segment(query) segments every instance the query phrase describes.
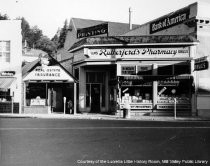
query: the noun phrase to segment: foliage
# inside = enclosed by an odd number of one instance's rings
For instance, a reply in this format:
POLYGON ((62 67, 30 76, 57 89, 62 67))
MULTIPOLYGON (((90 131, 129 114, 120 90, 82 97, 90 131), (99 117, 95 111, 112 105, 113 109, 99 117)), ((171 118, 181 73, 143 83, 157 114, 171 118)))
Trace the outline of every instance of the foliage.
POLYGON ((21 20, 22 35, 22 42, 24 43, 26 39, 27 42, 30 35, 30 25, 29 24, 24 17, 20 18, 17 18, 21 20))
POLYGON ((57 32, 51 40, 53 41, 56 46, 57 49, 59 45, 59 38, 60 34, 60 30, 59 28, 57 32))
POLYGON ((30 28, 29 35, 27 36, 27 40, 29 47, 31 47, 36 48, 37 44, 37 42, 41 39, 42 35, 43 37, 42 30, 40 30, 37 26, 33 26, 35 27, 30 28))
POLYGON ((21 24, 22 32, 22 42, 25 43, 23 42, 27 41, 27 46, 31 48, 41 49, 49 54, 50 54, 56 50, 56 46, 54 42, 49 39, 48 37, 44 36, 42 30, 41 30, 36 26, 30 27, 29 23, 28 23, 24 17, 20 18, 18 18, 22 20, 21 24))
POLYGON ((9 20, 9 18, 7 14, 2 15, 0 12, 0 20, 9 20))
MULTIPOLYGON (((49 54, 51 54, 56 51, 58 45, 59 38, 60 40, 60 42, 64 44, 63 39, 60 39, 57 35, 57 39, 55 38, 54 40, 50 40, 48 37, 44 36, 42 30, 39 29, 38 26, 36 26, 30 27, 30 25, 27 20, 23 17, 18 17, 17 20, 21 20, 22 38, 22 42, 23 46, 25 41, 26 41, 28 47, 33 48, 40 49, 48 53, 49 54)), ((9 20, 9 18, 6 14, 2 15, 0 12, 0 20, 9 20)), ((65 29, 67 29, 67 21, 66 21, 63 29, 62 36, 65 36, 65 32, 64 34, 65 29)), ((65 42, 65 39, 64 40, 65 42)))
POLYGON ((65 41, 68 30, 68 23, 67 18, 64 23, 64 25, 60 32, 60 33, 58 41, 58 49, 61 48, 65 47, 64 46, 65 41))
POLYGON ((46 36, 42 36, 36 43, 36 47, 48 53, 49 54, 51 54, 56 51, 56 44, 47 37, 46 36))

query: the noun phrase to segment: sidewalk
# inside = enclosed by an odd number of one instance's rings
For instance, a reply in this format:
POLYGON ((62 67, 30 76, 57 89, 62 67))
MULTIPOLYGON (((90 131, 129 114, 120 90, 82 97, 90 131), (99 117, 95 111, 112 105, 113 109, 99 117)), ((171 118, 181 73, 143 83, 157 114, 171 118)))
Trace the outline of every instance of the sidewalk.
POLYGON ((123 118, 122 116, 116 115, 97 114, 89 114, 91 113, 85 114, 79 114, 79 113, 75 115, 71 114, 9 114, 3 113, 5 114, 0 114, 0 118, 33 118, 52 119, 88 119, 107 120, 131 120, 150 121, 210 121, 210 116, 209 118, 205 117, 197 117, 199 116, 193 117, 177 117, 176 119, 172 116, 132 116, 129 118, 123 118))

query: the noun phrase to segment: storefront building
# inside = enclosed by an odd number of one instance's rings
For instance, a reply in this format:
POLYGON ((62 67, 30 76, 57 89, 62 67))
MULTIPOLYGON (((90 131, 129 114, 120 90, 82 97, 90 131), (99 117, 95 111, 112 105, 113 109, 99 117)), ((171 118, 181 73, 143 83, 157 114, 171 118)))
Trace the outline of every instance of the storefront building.
POLYGON ((19 20, 1 20, 0 23, 0 113, 17 113, 21 112, 21 84, 22 74, 21 70, 22 60, 21 61, 22 53, 22 46, 21 25, 21 21, 19 20))
POLYGON ((185 35, 173 36, 167 35, 169 36, 135 36, 95 37, 89 37, 75 44, 71 47, 70 52, 73 53, 73 67, 74 75, 79 81, 79 96, 78 94, 79 108, 79 112, 98 112, 115 113, 124 107, 127 102, 130 105, 132 114, 137 115, 149 114, 159 112, 171 112, 174 107, 174 98, 177 98, 177 110, 183 114, 195 114, 191 108, 194 107, 195 102, 194 87, 194 80, 192 60, 195 55, 196 49, 198 42, 194 37, 185 35))
POLYGON ((60 113, 69 114, 76 113, 76 97, 73 95, 76 94, 76 82, 73 76, 62 67, 59 63, 53 64, 52 59, 41 58, 43 59, 38 59, 28 65, 24 66, 23 71, 23 113, 42 114, 60 113))
POLYGON ((176 11, 170 13, 161 17, 144 24, 140 26, 140 27, 125 34, 122 36, 127 36, 150 35, 191 35, 195 37, 199 42, 197 46, 195 55, 193 63, 195 63, 194 68, 193 74, 195 78, 195 88, 196 102, 195 106, 196 114, 200 116, 206 116, 210 117, 210 83, 209 85, 210 79, 210 70, 209 65, 210 53, 210 49, 209 45, 210 41, 210 4, 208 3, 196 2, 176 11))

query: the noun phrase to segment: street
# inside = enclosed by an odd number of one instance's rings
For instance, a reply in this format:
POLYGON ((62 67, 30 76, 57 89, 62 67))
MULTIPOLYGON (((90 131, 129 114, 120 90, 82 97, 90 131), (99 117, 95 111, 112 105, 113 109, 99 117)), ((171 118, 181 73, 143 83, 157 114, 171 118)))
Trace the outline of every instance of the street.
POLYGON ((210 121, 172 122, 144 121, 118 120, 101 120, 67 119, 46 119, 24 118, 0 118, 0 142, 1 166, 74 166, 99 165, 103 166, 114 165, 123 165, 127 166, 140 165, 151 165, 155 166, 160 165, 210 165, 210 121))

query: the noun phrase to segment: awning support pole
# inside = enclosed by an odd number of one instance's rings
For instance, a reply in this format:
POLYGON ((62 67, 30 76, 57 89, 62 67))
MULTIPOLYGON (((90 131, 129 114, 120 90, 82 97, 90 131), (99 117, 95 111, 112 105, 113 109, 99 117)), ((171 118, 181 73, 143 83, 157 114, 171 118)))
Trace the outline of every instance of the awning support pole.
POLYGON ((13 96, 12 94, 11 101, 11 107, 12 115, 14 113, 14 109, 13 100, 13 96))
POLYGON ((78 83, 74 82, 74 115, 78 114, 77 113, 76 110, 77 112, 77 84, 78 83))

